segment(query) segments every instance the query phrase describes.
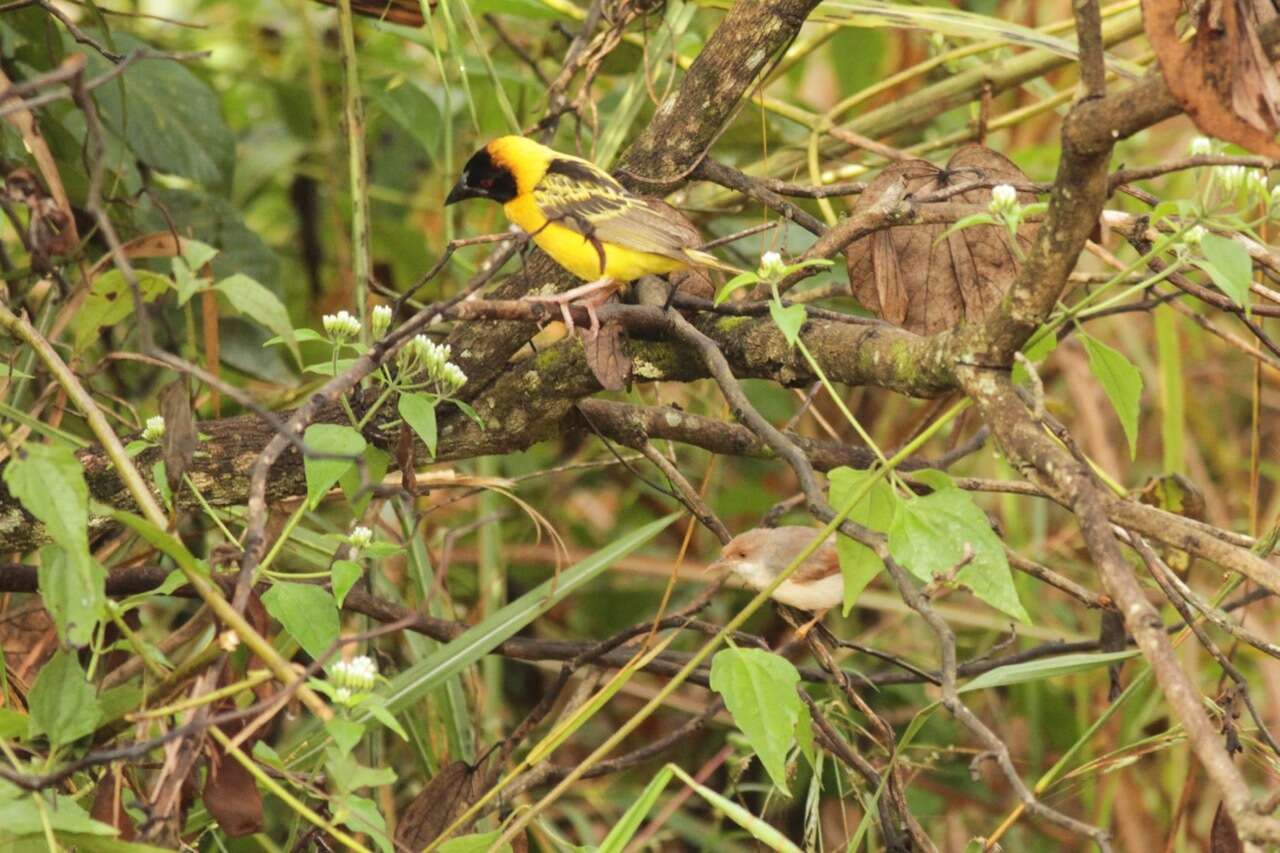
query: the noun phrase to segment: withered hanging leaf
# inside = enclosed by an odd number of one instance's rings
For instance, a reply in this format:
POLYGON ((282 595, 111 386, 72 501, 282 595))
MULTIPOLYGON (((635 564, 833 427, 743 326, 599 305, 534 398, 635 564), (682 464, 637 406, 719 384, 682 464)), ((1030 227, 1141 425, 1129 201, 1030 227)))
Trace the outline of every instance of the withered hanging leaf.
POLYGON ((632 362, 626 350, 625 340, 626 336, 624 327, 617 319, 603 322, 597 334, 593 336, 585 332, 582 338, 587 363, 598 381, 604 389, 614 391, 624 389, 630 381, 632 369, 632 362))
POLYGON ((185 378, 180 378, 164 386, 159 393, 159 406, 165 425, 162 448, 162 453, 165 464, 166 477, 170 492, 176 494, 194 456, 198 441, 196 427, 187 384, 185 378))
POLYGON ((1259 37, 1258 29, 1278 15, 1270 2, 1247 0, 1211 0, 1191 7, 1199 10, 1194 37, 1186 41, 1180 40, 1176 25, 1183 6, 1182 0, 1142 0, 1145 31, 1157 55, 1163 77, 1171 94, 1203 133, 1235 143, 1268 157, 1280 157, 1280 147, 1274 139, 1280 127, 1280 78, 1259 37))
POLYGON ((122 841, 132 841, 137 835, 135 823, 124 807, 122 796, 123 769, 119 765, 109 769, 97 785, 90 815, 93 819, 114 827, 119 833, 118 838, 122 841))
MULTIPOLYGON (((421 850, 437 838, 441 832, 452 824, 481 794, 484 783, 484 774, 463 761, 455 761, 441 769, 419 793, 401 815, 397 828, 395 840, 397 849, 421 850)), ((458 832, 465 832, 467 827, 461 827, 458 832)))
POLYGON ((237 761, 215 745, 210 759, 208 776, 203 794, 204 805, 226 834, 231 837, 240 837, 258 832, 264 827, 263 804, 261 794, 252 775, 237 761))
POLYGON ((1215 812, 1210 835, 1210 853, 1243 853, 1243 846, 1233 820, 1225 808, 1224 804, 1220 802, 1215 812))
MULTIPOLYGON (((1020 265, 1005 227, 982 225, 966 228, 938 241, 948 226, 944 224, 894 226, 854 242, 845 252, 852 292, 863 306, 885 320, 917 333, 932 334, 968 321, 978 321, 999 302, 1015 278, 1020 265)), ((1029 178, 1005 156, 979 145, 968 145, 957 151, 943 169, 925 160, 903 160, 889 166, 863 191, 854 208, 855 214, 873 206, 887 191, 905 182, 908 202, 958 185, 979 182, 1026 184, 1029 178)), ((991 198, 991 188, 976 188, 947 198, 942 204, 987 205, 991 198)), ((1029 248, 1038 226, 1028 223, 1019 230, 1019 243, 1024 252, 1029 248)), ((1020 204, 1036 201, 1031 193, 1019 193, 1020 204)))

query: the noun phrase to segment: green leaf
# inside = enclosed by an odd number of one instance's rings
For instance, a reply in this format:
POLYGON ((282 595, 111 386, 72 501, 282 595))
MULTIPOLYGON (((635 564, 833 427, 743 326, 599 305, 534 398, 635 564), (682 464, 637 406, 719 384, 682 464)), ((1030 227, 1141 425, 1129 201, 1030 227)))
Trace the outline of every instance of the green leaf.
POLYGON ((1029 617, 1018 598, 1002 543, 992 529, 986 516, 966 492, 951 487, 926 496, 899 502, 889 534, 889 547, 894 558, 917 577, 929 583, 935 575, 949 573, 964 557, 966 544, 972 551, 972 559, 956 574, 955 581, 971 589, 978 598, 1020 621, 1029 622, 1029 617))
POLYGON ((328 591, 318 585, 288 582, 277 582, 262 595, 262 601, 269 614, 278 621, 310 657, 318 660, 338 636, 339 630, 338 610, 333 597, 328 591))
POLYGON ((221 280, 214 287, 226 296, 235 310, 283 338, 298 365, 302 364, 295 333, 286 308, 277 296, 253 278, 243 274, 237 273, 221 280))
POLYGON ((362 711, 366 711, 375 719, 389 729, 398 734, 402 740, 408 741, 408 735, 392 713, 387 708, 384 701, 379 697, 366 698, 360 707, 362 711))
POLYGON ((718 306, 727 300, 732 294, 741 289, 759 282, 759 276, 753 272, 744 272, 735 276, 723 285, 715 295, 714 304, 718 306))
POLYGON ((333 739, 338 749, 343 755, 347 755, 361 739, 365 729, 362 724, 345 718, 335 717, 325 724, 326 731, 333 739))
POLYGON ((713 807, 720 811, 772 850, 782 853, 801 853, 800 849, 775 828, 740 805, 698 782, 679 767, 673 764, 668 764, 674 773, 713 807))
POLYGON ((1232 239, 1210 233, 1203 236, 1200 247, 1207 262, 1196 261, 1197 264, 1209 274, 1216 285, 1239 305, 1245 307, 1249 305, 1249 292, 1252 280, 1252 261, 1244 246, 1232 239))
MULTIPOLYGON (((246 225, 237 207, 218 195, 156 185, 151 185, 136 209, 142 229, 168 232, 171 228, 221 250, 210 262, 215 278, 222 278, 240 272, 271 288, 278 275, 278 260, 259 234, 246 225)), ((224 361, 228 352, 224 346, 224 361)))
MULTIPOLYGON (((865 588, 883 568, 883 563, 872 549, 839 533, 836 540, 837 553, 844 580, 844 596, 843 611, 846 615, 865 588)), ((898 498, 887 482, 881 477, 857 503, 849 516, 854 522, 886 534, 892 522, 898 498)), ((830 504, 841 512, 873 474, 868 471, 842 467, 828 472, 830 504)))
MULTIPOLYGON (((132 64, 119 79, 97 88, 93 93, 106 124, 127 142, 137 159, 159 171, 181 176, 208 187, 229 187, 235 159, 235 138, 223 118, 217 93, 183 63, 171 61, 146 61, 132 64)), ((125 33, 114 31, 112 37, 118 50, 125 51, 146 47, 145 43, 125 33)), ((111 67, 106 61, 90 51, 90 76, 96 76, 111 67)))
MULTIPOLYGON (((494 845, 503 832, 499 829, 490 832, 471 834, 452 838, 446 841, 437 848, 440 853, 493 853, 494 845)), ((512 848, 510 844, 503 844, 495 853, 511 853, 512 848)))
POLYGON ((1140 404, 1143 387, 1143 378, 1137 368, 1121 353, 1089 335, 1081 333, 1080 337, 1088 355, 1090 369, 1102 386, 1120 421, 1129 444, 1131 458, 1136 457, 1136 444, 1138 439, 1140 404))
POLYGON ((341 607, 346 595, 363 574, 363 566, 351 560, 339 560, 334 562, 331 571, 331 585, 332 593, 338 607, 341 607))
POLYGON ((794 347, 807 317, 805 306, 801 304, 794 304, 785 308, 775 299, 770 305, 770 315, 774 322, 782 332, 789 345, 794 347))
POLYGON ((374 93, 372 99, 373 103, 415 140, 432 159, 439 157, 443 136, 437 131, 443 121, 440 109, 433 98, 414 83, 405 81, 398 74, 394 88, 381 88, 374 93))
POLYGON ((673 775, 670 767, 664 767, 651 780, 642 792, 614 824, 595 853, 621 853, 638 830, 642 822, 666 787, 673 775))
POLYGON ((63 746, 93 732, 102 717, 93 686, 88 682, 75 654, 60 650, 40 670, 28 696, 30 720, 30 736, 46 735, 53 746, 63 746))
POLYGON ((1001 223, 994 216, 988 213, 975 213, 957 220, 933 241, 935 247, 953 234, 978 225, 996 225, 1001 223))
POLYGON ((343 806, 352 815, 345 820, 345 825, 358 832, 371 836, 384 853, 391 853, 394 847, 388 835, 385 819, 374 801, 365 797, 350 795, 343 798, 343 806))
POLYGON ((410 393, 399 396, 398 409, 400 415, 423 441, 433 460, 436 456, 437 438, 437 427, 434 398, 428 395, 419 393, 410 393))
POLYGON ((1008 665, 982 673, 958 688, 959 692, 963 692, 1010 685, 1045 679, 1110 665, 1140 655, 1139 649, 1132 649, 1124 651, 1104 653, 1078 653, 1008 665))
MULTIPOLYGON (((297 343, 323 341, 329 340, 321 334, 310 328, 303 327, 293 330, 294 339, 297 343)), ((277 335, 263 342, 262 347, 275 346, 288 343, 285 337, 277 335)))
POLYGON ((7 739, 15 739, 25 737, 29 729, 29 720, 27 715, 9 708, 0 708, 0 738, 7 739))
POLYGON ((54 620, 60 639, 69 646, 83 647, 91 641, 106 601, 105 592, 106 570, 85 550, 70 551, 58 544, 51 544, 41 549, 38 571, 38 584, 42 601, 54 620))
POLYGON ((29 512, 43 523, 56 546, 43 548, 38 576, 41 597, 54 619, 61 639, 71 646, 83 646, 91 640, 105 597, 105 572, 89 554, 87 533, 88 513, 88 492, 81 465, 73 453, 65 447, 30 443, 22 447, 4 469, 3 478, 10 492, 29 512))
POLYGON ((776 786, 784 793, 788 793, 786 782, 786 754, 795 742, 795 731, 798 719, 805 714, 804 706, 795 691, 801 677, 793 664, 779 655, 760 649, 727 648, 717 652, 712 661, 710 687, 723 697, 735 723, 750 743, 776 786))
MULTIPOLYGON (((45 811, 51 827, 60 837, 65 833, 75 833, 88 839, 101 836, 115 836, 118 830, 108 824, 93 820, 85 810, 69 796, 54 796, 52 804, 47 801, 45 811)), ((31 798, 42 794, 31 794, 0 804, 0 840, 7 844, 25 836, 38 836, 43 843, 44 824, 39 810, 31 798)), ((157 848, 147 848, 139 845, 139 850, 153 850, 157 848)), ((90 849, 77 845, 73 849, 90 849)), ((35 849, 48 850, 47 845, 35 849)))
POLYGON ((313 424, 304 432, 304 442, 308 450, 329 454, 352 457, 351 459, 335 458, 318 458, 308 455, 304 461, 304 470, 307 486, 309 507, 314 508, 346 472, 354 466, 354 458, 362 454, 367 444, 364 437, 352 427, 332 424, 313 424))
POLYGON ((582 561, 560 572, 559 577, 547 581, 517 599, 397 675, 385 689, 385 699, 389 710, 398 713, 468 665, 478 660, 502 642, 600 574, 611 565, 655 537, 679 516, 672 514, 623 535, 582 561))
MULTIPOLYGON (((362 515, 374 495, 372 489, 366 486, 376 486, 380 484, 388 471, 391 459, 387 453, 370 444, 364 451, 364 471, 354 465, 339 478, 339 483, 346 497, 351 503, 353 514, 357 516, 362 515), (367 477, 367 483, 363 482, 367 477)), ((379 556, 375 549, 367 549, 372 554, 379 556)), ((389 543, 373 543, 381 547, 389 543)))
MULTIPOLYGON (((112 269, 95 278, 84 301, 72 320, 71 327, 74 333, 74 349, 79 352, 99 338, 99 328, 114 326, 133 314, 135 306, 131 288, 120 270, 112 269)), ((135 274, 143 301, 148 303, 153 301, 172 286, 168 278, 146 270, 136 269, 135 274)))

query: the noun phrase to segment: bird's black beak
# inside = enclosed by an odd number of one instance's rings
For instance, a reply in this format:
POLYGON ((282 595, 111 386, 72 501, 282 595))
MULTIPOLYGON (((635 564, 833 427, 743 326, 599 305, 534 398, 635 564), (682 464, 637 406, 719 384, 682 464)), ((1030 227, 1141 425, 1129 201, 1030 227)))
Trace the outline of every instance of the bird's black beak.
POLYGON ((470 198, 483 197, 484 193, 460 181, 453 186, 445 201, 445 206, 451 205, 457 202, 470 198))

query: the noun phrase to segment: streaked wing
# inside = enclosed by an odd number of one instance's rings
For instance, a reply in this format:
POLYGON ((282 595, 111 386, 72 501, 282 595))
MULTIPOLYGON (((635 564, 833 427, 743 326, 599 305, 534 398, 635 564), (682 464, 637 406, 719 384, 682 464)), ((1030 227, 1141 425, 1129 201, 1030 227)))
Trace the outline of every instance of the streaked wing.
POLYGON ((533 190, 535 203, 547 219, 603 243, 612 243, 634 250, 684 260, 684 249, 697 244, 698 234, 667 219, 645 200, 630 193, 606 173, 586 161, 559 157, 551 162, 544 177, 533 190))
POLYGON ((841 572, 834 538, 829 538, 792 574, 790 580, 794 582, 813 582, 841 572))

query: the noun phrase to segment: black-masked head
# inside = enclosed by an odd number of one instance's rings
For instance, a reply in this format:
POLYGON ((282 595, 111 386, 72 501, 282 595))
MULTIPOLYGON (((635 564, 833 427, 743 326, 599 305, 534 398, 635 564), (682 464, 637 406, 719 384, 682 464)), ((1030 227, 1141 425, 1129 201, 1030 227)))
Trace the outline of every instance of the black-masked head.
POLYGON ((458 180, 446 198, 445 204, 449 205, 468 198, 487 198, 504 204, 517 196, 517 185, 516 178, 508 166, 495 160, 487 146, 475 153, 466 164, 458 180))

